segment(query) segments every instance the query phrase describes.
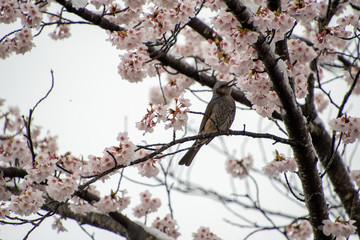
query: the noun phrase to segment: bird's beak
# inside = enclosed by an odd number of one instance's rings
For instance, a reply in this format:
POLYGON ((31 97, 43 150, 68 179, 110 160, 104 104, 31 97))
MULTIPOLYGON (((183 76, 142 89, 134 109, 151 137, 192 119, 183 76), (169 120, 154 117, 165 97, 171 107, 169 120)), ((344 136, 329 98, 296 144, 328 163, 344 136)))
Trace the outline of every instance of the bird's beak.
POLYGON ((237 84, 237 82, 234 78, 234 80, 232 80, 227 83, 227 87, 231 87, 237 84))

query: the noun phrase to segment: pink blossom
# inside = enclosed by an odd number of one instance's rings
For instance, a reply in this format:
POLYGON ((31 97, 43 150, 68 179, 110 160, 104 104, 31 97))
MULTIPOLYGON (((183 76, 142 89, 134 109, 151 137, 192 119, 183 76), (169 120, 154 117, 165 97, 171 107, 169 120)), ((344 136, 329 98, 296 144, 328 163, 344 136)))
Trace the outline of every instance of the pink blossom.
POLYGON ((140 192, 140 197, 141 203, 133 208, 133 212, 135 217, 140 218, 147 215, 148 214, 154 212, 156 212, 161 205, 161 202, 159 198, 151 198, 152 194, 147 190, 141 193, 140 192))
POLYGON ((61 219, 62 218, 56 218, 55 216, 55 220, 53 224, 52 225, 52 229, 57 230, 57 233, 63 232, 67 232, 67 230, 63 225, 61 219))
POLYGON ((24 27, 21 31, 16 33, 15 36, 14 40, 13 38, 12 40, 14 44, 13 48, 16 53, 19 54, 23 54, 31 50, 31 48, 35 45, 32 43, 33 37, 30 29, 26 27, 24 27))
POLYGON ((170 0, 155 0, 153 1, 155 5, 160 7, 169 9, 172 8, 176 7, 176 6, 178 3, 178 1, 170 0))
POLYGON ((317 112, 321 113, 328 105, 329 104, 329 100, 324 97, 324 94, 320 93, 316 93, 314 97, 314 100, 316 107, 317 112))
MULTIPOLYGON (((149 178, 154 177, 158 175, 159 171, 158 167, 155 165, 161 160, 152 158, 144 162, 142 162, 136 165, 138 172, 141 176, 144 176, 149 178)), ((141 150, 137 151, 137 157, 135 158, 140 158, 145 157, 151 153, 150 151, 145 151, 147 150, 139 149, 141 150)))
POLYGON ((98 158, 99 162, 102 162, 101 165, 102 170, 106 170, 115 166, 116 165, 125 165, 125 166, 129 165, 134 158, 134 155, 136 147, 134 143, 131 142, 127 136, 127 135, 126 131, 125 133, 119 133, 117 139, 119 141, 119 145, 105 148, 104 152, 102 153, 104 154, 102 158, 98 158), (109 154, 111 152, 112 156, 109 154))
POLYGON ((225 162, 226 167, 226 171, 234 177, 238 177, 241 179, 245 178, 249 173, 249 172, 253 165, 253 159, 251 155, 250 155, 246 157, 241 159, 242 160, 238 160, 230 158, 225 162))
POLYGON ((356 185, 360 188, 360 170, 352 170, 350 174, 352 180, 355 181, 356 185))
POLYGON ((27 179, 37 183, 41 183, 54 174, 54 169, 55 171, 57 159, 52 158, 47 154, 38 154, 35 159, 35 162, 33 166, 29 165, 24 168, 28 171, 27 179))
POLYGON ((76 196, 75 196, 71 199, 71 203, 69 205, 70 210, 75 213, 78 214, 85 214, 94 210, 94 207, 86 201, 76 196))
POLYGON ((111 32, 107 31, 110 36, 108 40, 114 45, 115 45, 117 49, 124 49, 129 50, 134 49, 141 45, 146 39, 146 34, 144 29, 142 28, 138 28, 140 29, 130 29, 126 31, 117 31, 111 32))
POLYGON ((0 1, 0 10, 1 8, 0 15, 0 23, 5 23, 7 24, 15 22, 17 19, 17 18, 21 16, 21 11, 20 11, 18 2, 15 0, 4 0, 0 1))
POLYGON ((326 236, 333 235, 337 237, 343 237, 348 238, 350 235, 355 233, 356 229, 356 227, 352 224, 355 223, 355 220, 343 221, 339 219, 336 219, 335 222, 330 221, 332 220, 327 219, 322 221, 323 224, 322 229, 323 232, 326 236))
MULTIPOLYGON (((110 12, 116 13, 116 15, 112 15, 108 16, 109 21, 113 22, 119 25, 125 24, 130 25, 131 23, 135 23, 139 19, 141 18, 140 15, 143 11, 140 9, 133 9, 129 8, 127 9, 123 9, 119 4, 115 3, 111 4, 110 12)), ((98 2, 100 3, 104 1, 98 1, 94 0, 94 4, 96 8, 97 6, 98 2)), ((114 1, 112 0, 104 0, 107 2, 114 1)), ((108 32, 109 36, 110 35, 112 34, 108 32)))
POLYGON ((295 224, 288 225, 285 230, 286 232, 286 234, 290 240, 306 240, 310 238, 312 234, 312 227, 310 223, 306 220, 303 220, 295 224))
POLYGON ((228 32, 232 29, 233 29, 240 25, 240 24, 236 19, 233 14, 227 11, 226 8, 221 8, 218 15, 212 18, 212 23, 215 29, 221 33, 228 32))
POLYGON ((194 240, 220 240, 222 239, 216 236, 218 235, 216 235, 210 231, 210 229, 206 227, 200 227, 196 233, 192 233, 193 239, 194 240))
POLYGON ((168 79, 167 78, 168 81, 166 85, 162 86, 162 89, 158 88, 154 88, 151 90, 150 97, 150 101, 155 104, 165 104, 164 101, 164 96, 166 100, 166 102, 170 102, 171 100, 175 98, 179 98, 180 96, 185 90, 187 88, 195 82, 191 79, 183 75, 180 76, 166 75, 168 79))
POLYGON ((0 205, 0 219, 5 219, 6 217, 6 216, 10 215, 10 213, 9 208, 5 206, 6 204, 5 202, 1 202, 0 205))
MULTIPOLYGON (((348 85, 352 85, 355 80, 356 75, 360 70, 360 68, 355 66, 351 66, 349 71, 345 72, 344 74, 344 78, 348 85)), ((353 90, 353 93, 359 95, 360 93, 360 81, 358 80, 353 90)))
POLYGON ((299 2, 297 1, 289 1, 289 2, 286 8, 287 8, 288 14, 289 14, 293 17, 299 22, 307 23, 307 22, 311 21, 317 17, 319 13, 318 7, 317 3, 312 0, 303 0, 299 2))
POLYGON ((60 155, 58 161, 58 165, 65 169, 73 174, 77 173, 76 174, 81 172, 83 164, 82 160, 74 156, 69 152, 64 155, 60 155))
POLYGON ((94 5, 97 10, 102 6, 105 5, 103 6, 107 6, 111 4, 111 2, 112 4, 114 0, 90 0, 90 4, 94 5))
POLYGON ((6 183, 3 177, 0 177, 0 201, 6 201, 10 199, 11 194, 6 188, 6 183))
POLYGON ((142 7, 146 2, 146 0, 124 0, 124 4, 130 8, 133 9, 137 9, 142 8, 142 7))
POLYGON ((124 190, 120 192, 122 196, 120 197, 113 193, 102 198, 97 202, 94 205, 96 208, 102 212, 106 213, 118 211, 121 211, 126 208, 130 203, 130 199, 129 197, 125 197, 125 195, 127 192, 128 191, 124 190))
POLYGON ((145 47, 139 47, 136 52, 133 52, 127 53, 121 56, 121 61, 119 65, 118 66, 118 72, 119 74, 122 78, 131 82, 140 82, 146 77, 148 73, 146 72, 149 70, 150 66, 147 62, 149 59, 149 57, 145 47))
POLYGON ((314 49, 298 39, 288 40, 288 46, 291 62, 297 62, 306 63, 311 62, 316 56, 317 58, 317 54, 314 49))
POLYGON ((333 130, 341 133, 342 138, 341 138, 345 144, 355 142, 356 139, 360 138, 360 118, 356 118, 349 116, 345 115, 339 118, 333 119, 329 121, 329 125, 331 128, 333 130))
POLYGON ((174 109, 170 108, 168 109, 168 113, 166 121, 168 123, 165 125, 165 129, 171 128, 175 131, 179 130, 183 130, 183 127, 186 126, 188 118, 187 113, 189 109, 187 108, 191 105, 189 100, 181 97, 179 98, 175 98, 175 107, 174 109))
POLYGON ((63 202, 70 198, 73 193, 78 189, 78 185, 77 183, 78 177, 74 175, 71 176, 62 178, 53 177, 49 178, 48 185, 47 187, 46 185, 46 190, 50 197, 57 201, 63 202))
POLYGON ((176 220, 172 219, 169 213, 162 219, 161 220, 158 216, 154 221, 153 220, 152 227, 157 229, 171 237, 175 238, 176 240, 180 235, 180 234, 177 230, 177 224, 176 220))
POLYGON ((21 16, 21 22, 23 26, 28 27, 33 27, 38 26, 41 22, 42 18, 42 14, 40 11, 39 7, 31 2, 24 2, 20 3, 20 8, 22 13, 21 16))
POLYGON ((42 196, 43 191, 38 190, 34 190, 32 187, 28 186, 21 192, 21 194, 17 196, 15 195, 11 196, 11 202, 9 206, 9 210, 14 213, 20 215, 25 216, 29 216, 29 215, 37 212, 43 204, 44 204, 45 200, 42 196))
POLYGON ((276 150, 275 152, 275 156, 274 160, 266 164, 262 169, 263 172, 267 175, 271 177, 273 177, 277 176, 281 173, 286 172, 293 172, 297 169, 297 164, 294 158, 288 158, 283 155, 284 154, 279 154, 276 150))

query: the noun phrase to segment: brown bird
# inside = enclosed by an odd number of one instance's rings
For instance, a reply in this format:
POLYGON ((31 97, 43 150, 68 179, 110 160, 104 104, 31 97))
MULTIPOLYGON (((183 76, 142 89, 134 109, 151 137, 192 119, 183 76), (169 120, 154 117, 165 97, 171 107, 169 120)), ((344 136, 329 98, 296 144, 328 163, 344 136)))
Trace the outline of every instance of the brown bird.
MULTIPOLYGON (((235 116, 235 102, 231 95, 232 87, 237 83, 233 80, 228 82, 224 81, 217 81, 213 89, 213 94, 212 98, 208 104, 205 111, 199 130, 199 134, 207 134, 222 131, 228 130, 232 124, 235 116)), ((197 139, 188 151, 182 158, 179 162, 179 165, 184 165, 189 166, 195 156, 199 150, 204 144, 208 144, 213 138, 200 139, 197 139)))

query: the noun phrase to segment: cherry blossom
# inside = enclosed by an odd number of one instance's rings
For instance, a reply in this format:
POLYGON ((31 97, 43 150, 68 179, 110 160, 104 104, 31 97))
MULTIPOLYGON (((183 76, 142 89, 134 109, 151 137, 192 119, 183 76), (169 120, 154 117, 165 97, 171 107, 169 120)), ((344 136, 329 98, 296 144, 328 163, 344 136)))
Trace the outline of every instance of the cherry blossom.
POLYGON ((124 49, 129 50, 134 49, 138 47, 146 40, 146 36, 145 31, 142 27, 137 29, 130 29, 126 31, 117 31, 111 32, 107 31, 110 36, 108 40, 111 41, 114 46, 118 49, 124 49))
POLYGON ((161 104, 153 106, 155 105, 153 103, 149 103, 150 109, 147 109, 147 112, 141 121, 136 123, 136 127, 140 130, 144 130, 146 132, 153 133, 155 125, 161 121, 165 121, 166 120, 167 106, 161 104))
POLYGON ((338 218, 334 222, 328 219, 322 221, 323 224, 322 229, 323 233, 327 236, 332 235, 338 237, 343 237, 348 238, 351 234, 355 233, 356 229, 356 227, 352 224, 355 223, 355 220, 343 221, 338 218))
POLYGON ((305 24, 312 20, 316 18, 319 13, 318 6, 316 2, 312 0, 304 0, 300 1, 289 1, 289 2, 286 8, 289 14, 296 19, 296 20, 305 24))
POLYGON ((125 196, 127 192, 128 191, 124 190, 119 192, 121 192, 121 197, 120 197, 114 193, 112 193, 109 195, 107 195, 99 200, 99 201, 93 204, 96 208, 102 212, 106 213, 111 212, 121 211, 126 208, 127 208, 130 203, 130 198, 125 196))
POLYGON ((35 189, 34 190, 31 186, 27 186, 18 196, 14 195, 11 196, 11 202, 9 206, 9 210, 14 213, 23 216, 29 216, 29 215, 37 212, 43 204, 44 204, 45 200, 42 196, 43 192, 39 190, 35 189))
POLYGON ((10 209, 9 211, 8 207, 4 206, 7 204, 5 202, 1 202, 0 205, 0 219, 5 219, 6 217, 6 216, 10 215, 10 209))
MULTIPOLYGON (((360 68, 352 66, 349 71, 345 72, 344 77, 344 78, 348 85, 352 85, 355 80, 356 77, 360 70, 360 68)), ((360 93, 360 80, 358 79, 356 84, 353 90, 353 93, 359 95, 360 93)), ((360 76, 359 77, 360 79, 360 76)))
POLYGON ((93 206, 86 201, 76 196, 74 196, 71 200, 71 201, 69 205, 70 210, 75 213, 81 214, 85 214, 94 210, 94 206, 93 206))
POLYGON ((20 3, 20 8, 22 13, 21 16, 21 22, 23 26, 30 27, 38 26, 40 23, 42 19, 42 14, 40 11, 39 7, 31 2, 22 2, 24 3, 20 3))
POLYGON ((3 177, 0 177, 0 201, 6 201, 10 199, 11 194, 6 188, 6 183, 3 177))
POLYGON ((31 50, 31 48, 35 45, 32 43, 33 37, 30 29, 26 27, 24 27, 21 31, 16 33, 14 39, 12 39, 13 44, 13 51, 14 51, 18 54, 23 54, 31 50))
MULTIPOLYGON (((158 159, 152 158, 148 160, 140 163, 136 165, 138 172, 141 176, 144 176, 149 178, 154 177, 158 175, 160 171, 156 165, 160 160, 158 159)), ((136 152, 136 158, 139 159, 145 157, 151 153, 151 151, 140 149, 140 150, 136 152)))
POLYGON ((297 169, 297 164, 294 158, 288 158, 283 155, 284 154, 279 154, 276 150, 275 152, 275 156, 274 160, 266 164, 262 169, 263 172, 267 175, 271 177, 273 177, 277 176, 281 173, 286 172, 293 172, 297 169))
POLYGON ((53 224, 52 225, 52 229, 58 230, 57 231, 57 233, 64 232, 68 231, 67 230, 62 223, 61 218, 56 218, 55 216, 55 220, 53 224))
POLYGON ((194 82, 193 80, 187 77, 182 75, 178 76, 175 76, 167 74, 166 76, 167 78, 167 84, 161 87, 163 88, 159 89, 161 88, 152 88, 150 94, 150 100, 152 103, 160 105, 161 104, 165 104, 165 98, 167 103, 171 101, 171 100, 175 98, 179 98, 181 94, 185 91, 185 89, 191 86, 194 82))
POLYGON ((147 190, 143 191, 145 192, 140 193, 140 197, 141 203, 133 208, 133 212, 135 217, 140 218, 147 215, 148 214, 154 212, 156 212, 161 205, 161 202, 159 198, 151 198, 152 194, 147 190))
POLYGON ((345 115, 339 118, 333 119, 329 121, 329 125, 331 128, 333 130, 341 133, 341 138, 344 143, 354 143, 356 139, 360 138, 360 118, 356 118, 349 116, 345 115))
POLYGON ((176 239, 181 235, 177 230, 177 224, 176 220, 172 219, 170 214, 168 214, 162 219, 161 219, 158 217, 153 221, 152 226, 153 227, 157 229, 171 237, 175 238, 176 239))
POLYGON ((324 96, 324 94, 320 93, 316 93, 314 97, 315 105, 316 105, 316 109, 319 113, 323 112, 323 110, 327 107, 329 103, 328 98, 327 100, 324 96))
POLYGON ((153 66, 153 62, 149 63, 149 58, 148 53, 145 47, 141 46, 142 47, 138 47, 136 51, 127 53, 121 56, 121 61, 118 67, 118 72, 121 77, 126 80, 130 82, 141 82, 147 76, 154 76, 156 73, 155 67, 153 66))
POLYGON ((57 158, 52 158, 47 154, 40 154, 36 156, 34 165, 32 167, 28 166, 24 166, 28 173, 27 177, 28 179, 37 183, 41 183, 47 179, 53 174, 56 167, 57 158))
POLYGON ((167 124, 165 125, 165 129, 171 128, 175 131, 179 130, 183 130, 183 128, 186 124, 188 119, 187 113, 189 109, 188 107, 191 105, 189 100, 181 97, 179 98, 175 98, 175 108, 169 108, 168 111, 167 120, 167 124))
POLYGON ((63 202, 70 198, 73 193, 78 189, 78 185, 77 183, 78 177, 74 175, 71 176, 62 178, 57 177, 53 177, 49 178, 48 185, 46 186, 46 190, 50 197, 58 201, 63 202))
POLYGON ((355 181, 356 185, 360 188, 360 170, 352 170, 350 173, 350 175, 353 181, 355 181))
POLYGON ((4 0, 0 1, 0 10, 1 8, 0 15, 0 23, 4 23, 8 24, 14 22, 21 16, 21 12, 19 8, 19 3, 15 0, 4 0))
POLYGON ((295 224, 293 224, 286 226, 285 231, 286 231, 286 235, 292 240, 306 240, 310 238, 312 234, 312 227, 310 223, 306 220, 302 220, 295 224))
POLYGON ((250 155, 246 157, 245 157, 240 160, 232 159, 234 158, 229 158, 225 163, 226 167, 226 171, 234 177, 238 177, 241 179, 246 178, 244 177, 248 176, 249 172, 253 165, 253 159, 251 155, 250 155))
POLYGON ((192 234, 193 238, 193 240, 222 240, 218 236, 211 232, 209 228, 205 227, 200 227, 197 232, 192 234))

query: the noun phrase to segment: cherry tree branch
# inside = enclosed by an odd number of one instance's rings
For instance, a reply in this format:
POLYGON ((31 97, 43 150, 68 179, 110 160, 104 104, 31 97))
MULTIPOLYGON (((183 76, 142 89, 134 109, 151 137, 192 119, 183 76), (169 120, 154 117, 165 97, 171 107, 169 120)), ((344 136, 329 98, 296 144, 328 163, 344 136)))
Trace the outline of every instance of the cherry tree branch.
MULTIPOLYGON (((289 83, 289 80, 286 74, 286 69, 277 58, 267 42, 265 37, 258 31, 260 35, 257 41, 253 46, 257 53, 259 58, 263 63, 272 82, 275 90, 282 104, 284 111, 284 115, 283 119, 290 139, 296 139, 298 145, 291 146, 298 164, 299 172, 299 177, 302 183, 307 208, 310 216, 309 221, 313 227, 314 239, 331 239, 330 237, 326 237, 318 227, 322 225, 322 221, 328 218, 328 213, 323 191, 321 180, 316 167, 317 159, 303 116, 302 112, 296 101, 294 93, 289 83)), ((242 25, 242 26, 251 30, 256 30, 255 26, 249 21, 251 14, 240 1, 232 0, 225 0, 225 2, 232 13, 242 25)))

